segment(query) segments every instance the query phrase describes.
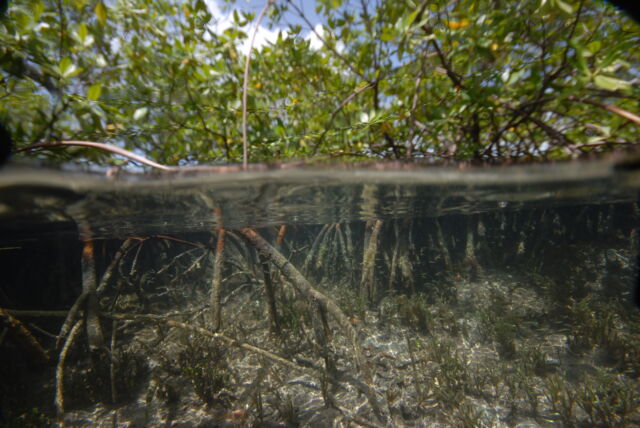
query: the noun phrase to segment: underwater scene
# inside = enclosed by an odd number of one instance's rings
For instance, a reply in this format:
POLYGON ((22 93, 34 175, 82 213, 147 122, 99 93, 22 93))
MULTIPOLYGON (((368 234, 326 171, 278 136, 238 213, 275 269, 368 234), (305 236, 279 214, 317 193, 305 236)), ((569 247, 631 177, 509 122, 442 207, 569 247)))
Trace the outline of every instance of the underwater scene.
POLYGON ((444 168, 401 165, 287 169, 238 172, 115 176, 12 166, 0 171, 0 425, 10 427, 86 426, 121 427, 627 427, 640 426, 640 310, 636 303, 640 215, 638 202, 639 174, 602 162, 485 168, 444 168))

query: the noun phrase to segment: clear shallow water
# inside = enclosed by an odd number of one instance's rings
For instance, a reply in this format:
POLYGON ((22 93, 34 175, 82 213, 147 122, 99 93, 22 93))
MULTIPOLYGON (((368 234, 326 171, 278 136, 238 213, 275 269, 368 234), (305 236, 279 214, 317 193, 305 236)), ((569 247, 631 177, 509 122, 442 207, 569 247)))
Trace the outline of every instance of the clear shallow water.
POLYGON ((56 421, 74 426, 528 426, 637 426, 640 422, 640 313, 631 299, 637 273, 640 180, 637 172, 616 170, 610 163, 578 163, 546 166, 465 169, 377 165, 362 170, 344 166, 220 174, 200 173, 117 177, 14 167, 0 170, 0 263, 4 266, 0 294, 0 426, 52 426, 56 421), (220 308, 220 328, 212 308, 220 308))

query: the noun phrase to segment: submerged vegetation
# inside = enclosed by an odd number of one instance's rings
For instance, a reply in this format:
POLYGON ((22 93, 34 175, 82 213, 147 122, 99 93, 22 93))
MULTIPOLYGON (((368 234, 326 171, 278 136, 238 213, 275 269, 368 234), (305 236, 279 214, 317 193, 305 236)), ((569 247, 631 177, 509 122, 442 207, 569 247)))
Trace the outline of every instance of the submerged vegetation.
MULTIPOLYGON (((20 294, 24 278, 15 273, 1 290, 3 323, 0 391, 2 421, 10 426, 50 426, 56 419, 59 423, 136 424, 151 426, 174 423, 244 426, 279 423, 288 426, 424 426, 437 423, 452 426, 633 426, 640 423, 640 315, 629 301, 638 213, 636 204, 613 204, 506 211, 467 215, 255 229, 217 230, 210 235, 129 237, 126 241, 83 241, 82 281, 75 296, 61 294, 54 300, 39 302, 20 294), (43 386, 38 390, 26 388, 29 381, 43 386)), ((51 273, 49 285, 64 288, 51 273)))

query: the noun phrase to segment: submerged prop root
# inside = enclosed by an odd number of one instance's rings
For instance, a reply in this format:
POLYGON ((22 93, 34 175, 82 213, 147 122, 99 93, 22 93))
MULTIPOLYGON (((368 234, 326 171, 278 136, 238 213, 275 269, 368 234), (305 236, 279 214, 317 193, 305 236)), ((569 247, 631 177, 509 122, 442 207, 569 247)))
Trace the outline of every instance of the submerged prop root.
POLYGON ((80 318, 76 323, 71 330, 67 338, 61 351, 56 369, 56 388, 55 403, 57 414, 58 423, 63 423, 64 411, 64 365, 70 349, 76 337, 80 331, 84 321, 80 318))
POLYGON ((303 264, 302 271, 308 274, 308 268, 309 264, 313 258, 313 255, 319 251, 319 247, 321 242, 323 242, 324 237, 328 230, 330 229, 330 225, 326 224, 322 228, 314 240, 308 253, 303 264))
POLYGON ((382 220, 376 220, 372 226, 368 244, 364 253, 363 258, 362 279, 361 277, 360 290, 361 296, 371 302, 375 297, 375 257, 377 252, 378 242, 378 238, 382 225, 382 220))
POLYGON ((84 302, 88 295, 88 292, 83 292, 76 300, 69 311, 66 314, 66 318, 62 326, 56 342, 56 348, 62 347, 62 341, 63 341, 74 324, 76 317, 81 310, 84 302))
POLYGON ((97 289, 95 267, 95 256, 93 239, 85 239, 82 255, 82 280, 83 294, 86 294, 86 326, 89 346, 92 351, 99 349, 104 345, 104 337, 98 316, 99 310, 99 304, 96 289, 97 289))
POLYGON ((114 257, 104 273, 96 290, 97 294, 100 295, 106 288, 115 268, 124 256, 133 246, 138 240, 131 238, 127 238, 123 243, 116 253, 114 257))
MULTIPOLYGON (((364 362, 358 341, 356 330, 348 318, 333 300, 314 288, 300 272, 278 251, 274 248, 255 231, 249 228, 244 228, 237 231, 241 234, 256 248, 273 262, 300 293, 309 299, 316 302, 337 321, 338 325, 342 328, 352 345, 356 367, 364 372, 365 378, 370 378, 367 368, 364 362)), ((351 383, 358 389, 365 394, 376 415, 380 420, 384 420, 382 409, 377 400, 375 391, 365 382, 359 381, 356 379, 351 379, 351 383)))
POLYGON ((222 264, 224 255, 225 233, 225 228, 219 228, 218 232, 214 263, 210 302, 211 304, 211 315, 213 327, 213 330, 218 331, 221 327, 221 302, 222 264))
POLYGON ((0 308, 0 325, 4 324, 7 326, 9 334, 18 342, 33 361, 42 363, 47 361, 49 357, 45 350, 38 341, 24 325, 24 324, 13 316, 8 312, 0 308))
MULTIPOLYGON (((244 228, 237 231, 241 234, 253 245, 276 265, 291 282, 297 290, 307 297, 318 302, 338 323, 342 329, 343 328, 354 345, 357 354, 359 354, 359 347, 357 344, 357 332, 343 311, 339 308, 335 302, 313 287, 307 280, 288 260, 257 233, 252 229, 244 228)), ((359 355, 356 355, 356 360, 360 359, 359 355)))

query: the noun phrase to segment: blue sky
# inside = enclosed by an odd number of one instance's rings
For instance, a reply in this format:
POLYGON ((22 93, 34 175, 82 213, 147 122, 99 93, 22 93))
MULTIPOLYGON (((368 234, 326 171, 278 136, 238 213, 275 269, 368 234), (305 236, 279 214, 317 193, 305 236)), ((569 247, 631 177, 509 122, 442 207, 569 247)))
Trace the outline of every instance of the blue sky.
MULTIPOLYGON (((274 26, 266 17, 262 22, 257 32, 254 47, 259 47, 270 41, 275 41, 279 31, 286 33, 286 29, 292 25, 301 25, 303 29, 302 35, 310 40, 313 47, 320 47, 321 43, 313 33, 308 26, 295 12, 290 10, 285 14, 280 22, 274 26)), ((237 0, 231 5, 221 0, 206 0, 207 3, 216 23, 213 27, 215 31, 222 31, 231 26, 233 10, 253 12, 256 18, 267 3, 267 0, 237 0)), ((298 7, 303 10, 306 16, 315 27, 317 32, 322 33, 321 25, 321 18, 315 11, 316 4, 315 0, 294 0, 298 7)), ((248 40, 244 47, 244 51, 248 48, 248 40)), ((252 24, 251 28, 256 24, 252 24)))

